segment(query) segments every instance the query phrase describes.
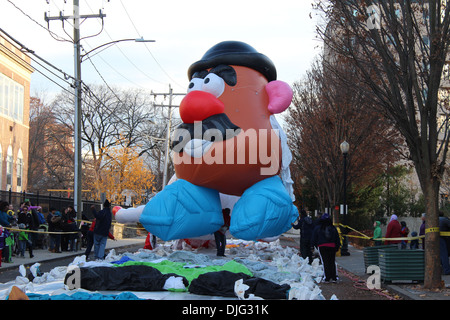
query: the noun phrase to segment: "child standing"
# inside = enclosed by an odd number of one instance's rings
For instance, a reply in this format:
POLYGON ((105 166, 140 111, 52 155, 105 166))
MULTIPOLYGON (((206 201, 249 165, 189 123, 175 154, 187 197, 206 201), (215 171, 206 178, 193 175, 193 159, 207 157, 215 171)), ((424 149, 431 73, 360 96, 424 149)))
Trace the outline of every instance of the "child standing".
MULTIPOLYGON (((409 233, 409 230, 406 224, 406 222, 402 221, 401 222, 401 237, 407 237, 409 233)), ((401 249, 406 249, 408 241, 406 240, 402 240, 401 243, 401 249)))
MULTIPOLYGON (((29 240, 29 233, 26 231, 20 231, 18 236, 19 244, 19 249, 20 257, 24 257, 24 254, 27 247, 28 247, 30 256, 30 258, 33 258, 34 256, 32 252, 32 247, 30 244, 31 240, 29 240)), ((25 225, 23 224, 19 224, 19 229, 25 229, 25 225)))
POLYGON ((6 246, 6 241, 5 241, 8 236, 9 238, 10 233, 9 231, 0 226, 0 266, 1 268, 2 255, 3 251, 6 246))
POLYGON ((378 246, 382 244, 382 241, 377 239, 383 238, 382 237, 382 234, 381 225, 380 221, 375 221, 374 224, 373 241, 374 239, 375 246, 378 246))

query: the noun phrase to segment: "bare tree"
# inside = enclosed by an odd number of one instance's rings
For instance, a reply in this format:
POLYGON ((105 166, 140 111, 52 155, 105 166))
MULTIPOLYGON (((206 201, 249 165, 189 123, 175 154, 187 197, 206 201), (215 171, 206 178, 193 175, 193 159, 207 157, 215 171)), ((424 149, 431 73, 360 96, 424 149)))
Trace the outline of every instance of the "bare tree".
POLYGON ((343 1, 337 0, 323 1, 317 0, 315 5, 328 19, 327 27, 319 29, 329 56, 335 56, 347 60, 357 72, 364 85, 359 88, 366 91, 368 87, 375 98, 377 109, 392 120, 404 138, 417 173, 426 204, 426 213, 425 260, 427 271, 425 275, 425 288, 437 288, 441 286, 441 268, 439 258, 438 197, 441 180, 445 170, 449 145, 449 103, 439 104, 439 97, 442 92, 442 71, 448 55, 450 15, 450 8, 445 1, 438 0, 396 1, 389 0, 369 1, 343 1))
MULTIPOLYGON (((151 123, 153 108, 149 100, 149 96, 144 90, 124 90, 102 86, 85 86, 82 112, 82 137, 83 181, 83 186, 95 186, 97 191, 101 181, 101 168, 110 158, 108 151, 118 144, 127 148, 133 148, 138 151, 141 156, 145 153, 145 133, 151 123)), ((73 118, 74 110, 73 95, 63 92, 55 99, 53 106, 54 113, 58 122, 64 124, 68 127, 73 128, 73 118)))
MULTIPOLYGON (((342 202, 344 186, 343 173, 343 157, 339 146, 345 140, 351 145, 351 151, 348 156, 348 174, 347 185, 365 184, 369 183, 384 170, 386 163, 400 157, 396 147, 399 143, 398 134, 389 122, 378 114, 369 106, 373 101, 344 83, 337 81, 335 74, 323 69, 321 61, 316 61, 303 81, 294 84, 294 95, 293 104, 285 118, 287 125, 287 133, 293 154, 294 161, 292 167, 293 175, 305 177, 313 187, 322 206, 334 206, 342 202)), ((344 64, 340 63, 340 77, 354 79, 354 73, 344 64)))
POLYGON ((73 164, 72 129, 65 126, 57 122, 52 109, 38 98, 31 96, 30 103, 30 118, 29 153, 28 190, 36 192, 36 191, 50 189, 66 189, 72 184, 73 176, 73 164))

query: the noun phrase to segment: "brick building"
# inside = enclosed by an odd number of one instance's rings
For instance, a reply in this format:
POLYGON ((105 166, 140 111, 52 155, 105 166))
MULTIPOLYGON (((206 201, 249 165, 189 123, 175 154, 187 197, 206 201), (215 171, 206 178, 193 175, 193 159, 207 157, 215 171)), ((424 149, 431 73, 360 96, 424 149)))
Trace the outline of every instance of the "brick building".
POLYGON ((5 35, 0 32, 0 190, 10 190, 18 192, 26 190, 27 186, 28 153, 29 135, 30 84, 31 76, 34 70, 30 64, 30 57, 23 53, 17 45, 5 35))

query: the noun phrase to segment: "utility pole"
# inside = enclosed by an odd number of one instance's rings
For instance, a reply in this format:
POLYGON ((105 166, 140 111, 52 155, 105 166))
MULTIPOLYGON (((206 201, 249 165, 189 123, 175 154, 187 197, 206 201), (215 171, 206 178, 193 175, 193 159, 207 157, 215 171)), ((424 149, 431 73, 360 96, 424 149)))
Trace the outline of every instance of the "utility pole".
POLYGON ((82 98, 81 62, 80 23, 80 19, 95 18, 100 18, 102 19, 107 16, 99 9, 99 14, 84 15, 80 15, 79 6, 79 0, 73 0, 73 16, 65 16, 60 12, 60 16, 48 17, 45 13, 45 19, 48 23, 52 20, 60 20, 63 22, 66 20, 73 19, 73 34, 74 56, 74 70, 75 78, 74 82, 75 94, 75 104, 74 127, 74 151, 75 155, 74 162, 74 208, 77 213, 77 218, 80 222, 83 209, 81 193, 82 181, 82 162, 81 139, 82 98))
POLYGON ((166 146, 164 162, 163 180, 162 187, 163 188, 165 187, 167 183, 168 165, 168 160, 170 141, 170 137, 172 114, 172 103, 173 91, 171 86, 169 83, 169 108, 168 113, 169 111, 169 117, 167 125, 166 140, 166 146))
MULTIPOLYGON (((173 93, 173 89, 169 83, 169 93, 155 93, 151 92, 152 95, 156 97, 158 95, 169 96, 168 115, 167 129, 165 143, 165 151, 164 166, 163 173, 162 190, 166 186, 168 178, 167 179, 168 171, 168 167, 170 147, 170 137, 172 118, 172 108, 176 107, 180 107, 178 106, 173 106, 172 104, 173 100, 173 96, 183 96, 187 94, 183 93, 173 93)), ((167 107, 164 105, 154 105, 156 106, 163 107, 167 107)))
POLYGON ((73 0, 73 9, 74 18, 73 22, 74 28, 74 68, 75 74, 75 109, 74 122, 75 126, 74 130, 75 142, 74 181, 74 208, 77 213, 77 220, 81 220, 81 215, 83 210, 82 203, 81 189, 82 181, 82 165, 81 142, 81 128, 82 106, 82 101, 81 97, 82 93, 81 88, 81 63, 80 26, 79 21, 80 17, 79 6, 79 0, 73 0))

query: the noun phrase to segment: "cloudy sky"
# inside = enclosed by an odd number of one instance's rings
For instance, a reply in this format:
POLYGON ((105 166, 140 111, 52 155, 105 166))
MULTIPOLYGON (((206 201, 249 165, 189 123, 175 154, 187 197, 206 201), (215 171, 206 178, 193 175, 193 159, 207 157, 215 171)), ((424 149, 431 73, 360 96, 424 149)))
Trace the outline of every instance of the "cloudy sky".
MULTIPOLYGON (((175 92, 185 92, 188 84, 187 68, 200 58, 212 45, 225 40, 237 40, 246 42, 271 59, 277 68, 278 79, 291 83, 302 78, 315 56, 320 53, 321 43, 316 39, 315 28, 318 19, 311 7, 311 0, 282 0, 278 1, 256 0, 229 0, 225 1, 207 0, 88 0, 80 0, 80 14, 98 14, 100 9, 106 16, 103 21, 97 18, 86 19, 81 25, 81 37, 88 37, 82 40, 84 53, 112 40, 140 38, 157 41, 153 43, 122 42, 103 50, 99 49, 90 54, 91 60, 85 59, 82 65, 82 80, 88 84, 107 84, 113 87, 143 88, 159 92, 167 92, 170 83, 175 92)), ((0 0, 0 27, 21 43, 68 74, 74 75, 73 45, 70 38, 74 35, 71 21, 53 20, 49 22, 49 28, 43 16, 73 15, 73 0, 0 0)), ((31 95, 46 93, 51 96, 62 89, 36 71, 32 77, 31 95)), ((67 88, 68 84, 47 72, 44 68, 33 63, 35 67, 60 85, 67 88)))

